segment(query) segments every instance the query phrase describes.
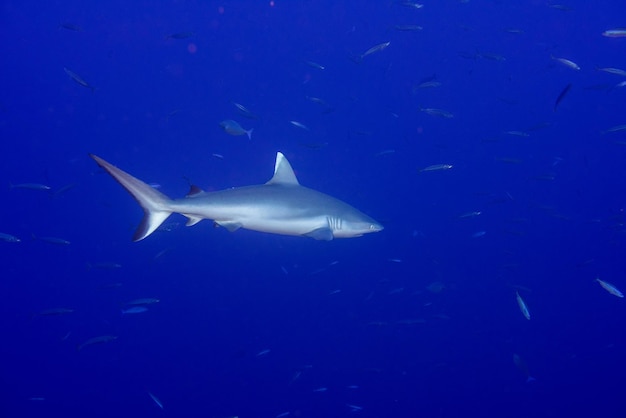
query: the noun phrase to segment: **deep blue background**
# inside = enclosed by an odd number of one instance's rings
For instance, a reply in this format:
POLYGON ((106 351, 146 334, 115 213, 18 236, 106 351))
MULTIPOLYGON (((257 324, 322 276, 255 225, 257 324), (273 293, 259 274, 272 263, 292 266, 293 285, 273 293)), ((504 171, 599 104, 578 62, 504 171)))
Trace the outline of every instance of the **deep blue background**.
POLYGON ((6 187, 0 191, 0 231, 21 237, 22 243, 0 242, 0 415, 4 417, 162 416, 181 417, 273 417, 286 412, 295 417, 623 416, 625 330, 624 301, 607 293, 594 280, 597 276, 625 290, 625 133, 600 133, 625 122, 626 87, 614 87, 626 78, 598 71, 597 67, 626 68, 626 40, 601 37, 602 31, 626 25, 626 6, 618 1, 563 1, 568 10, 551 7, 544 1, 427 1, 419 11, 392 1, 264 1, 56 2, 6 1, 1 4, 0 183, 39 182, 58 189, 75 184, 61 195, 6 187), (166 222, 181 224, 169 232, 160 230, 139 244, 129 241, 142 213, 137 204, 86 156, 94 152, 176 198, 187 192, 187 178, 208 190, 262 183, 271 177, 276 151, 285 152, 303 184, 345 200, 385 224, 385 231, 360 238, 329 242, 213 228, 209 220, 187 229, 179 215, 166 222), (121 304, 138 297, 158 297, 162 301, 145 313, 121 316, 121 304), (253 140, 226 135, 218 123, 231 118, 254 130, 253 140), (117 341, 76 350, 76 346, 97 335, 117 335, 117 341), (354 58, 374 45, 389 41, 391 46, 358 62, 354 58), (66 66, 96 88, 94 92, 75 83, 62 70, 66 66), (69 247, 31 239, 31 234, 69 239, 69 247), (533 317, 527 322, 514 299, 518 288, 533 317), (65 316, 32 315, 57 306, 76 310, 65 316), (535 381, 530 383, 513 361, 514 352, 523 359, 535 381), (454 114, 451 120, 429 115, 419 108, 442 108, 454 114), (260 116, 254 121, 239 114, 231 102, 241 103, 260 116), (445 163, 455 166, 447 171, 419 172, 422 167, 445 163), (573 59, 582 68, 575 72, 550 56, 573 59), (393 25, 421 24, 421 32, 398 32, 393 25), (569 82, 573 87, 554 112, 555 98, 569 82), (435 75, 440 87, 419 89, 415 86, 435 75), (102 262, 120 263, 120 269, 87 268, 102 262), (320 97, 334 109, 330 113, 306 96, 320 97), (149 390, 162 400, 163 411, 147 396, 149 390), (180 32, 194 32, 185 40, 166 37, 180 32), (438 294, 427 288, 436 281, 445 286, 438 294), (292 126, 290 120, 306 123, 310 132, 292 126), (63 22, 80 26, 80 32, 58 26, 63 22), (506 131, 527 131, 528 137, 509 135, 506 131), (458 217, 479 210, 480 217, 458 217), (364 408, 351 413, 348 404, 364 408))

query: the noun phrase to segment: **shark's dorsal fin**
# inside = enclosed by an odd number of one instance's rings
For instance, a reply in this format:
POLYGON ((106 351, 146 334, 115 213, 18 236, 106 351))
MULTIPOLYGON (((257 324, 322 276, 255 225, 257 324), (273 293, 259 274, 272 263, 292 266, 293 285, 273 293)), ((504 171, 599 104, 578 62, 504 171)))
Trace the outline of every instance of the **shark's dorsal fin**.
POLYGON ((296 177, 290 164, 286 158, 281 152, 277 152, 274 174, 273 176, 266 184, 298 185, 300 185, 296 177))
POLYGON ((199 187, 196 185, 192 184, 190 185, 190 189, 189 191, 185 197, 192 197, 199 194, 203 193, 204 191, 199 187))

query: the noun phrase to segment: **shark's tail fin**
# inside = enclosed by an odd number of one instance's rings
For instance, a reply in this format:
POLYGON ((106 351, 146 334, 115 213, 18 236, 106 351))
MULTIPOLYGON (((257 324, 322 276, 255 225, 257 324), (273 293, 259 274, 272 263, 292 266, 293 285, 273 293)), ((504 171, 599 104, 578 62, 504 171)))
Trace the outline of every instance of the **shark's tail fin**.
POLYGON ((171 207, 171 201, 167 196, 145 183, 95 155, 89 154, 97 163, 101 167, 105 170, 131 194, 144 210, 144 217, 133 237, 133 241, 138 241, 144 239, 157 229, 169 216, 172 212, 171 207))

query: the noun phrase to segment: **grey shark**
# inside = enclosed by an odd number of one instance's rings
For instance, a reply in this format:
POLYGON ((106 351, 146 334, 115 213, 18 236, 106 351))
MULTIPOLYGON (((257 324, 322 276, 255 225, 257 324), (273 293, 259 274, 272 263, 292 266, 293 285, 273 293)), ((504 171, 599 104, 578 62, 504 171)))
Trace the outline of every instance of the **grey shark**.
POLYGON ((335 238, 349 238, 383 230, 382 225, 350 205, 330 196, 300 185, 289 162, 282 153, 277 152, 273 177, 266 184, 241 187, 212 192, 206 192, 193 185, 186 198, 172 199, 145 183, 95 155, 89 155, 131 194, 144 210, 144 217, 133 237, 133 241, 139 241, 149 236, 173 213, 179 213, 188 218, 186 226, 192 226, 204 219, 211 219, 217 224, 232 232, 241 228, 275 234, 310 237, 319 240, 331 240, 335 238))

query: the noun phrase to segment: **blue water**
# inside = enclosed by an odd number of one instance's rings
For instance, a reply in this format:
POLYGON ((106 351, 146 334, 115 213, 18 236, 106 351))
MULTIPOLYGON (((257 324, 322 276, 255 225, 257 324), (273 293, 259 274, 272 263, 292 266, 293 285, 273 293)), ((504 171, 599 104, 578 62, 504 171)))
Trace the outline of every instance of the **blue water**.
POLYGON ((597 277, 625 290, 626 131, 603 132, 625 123, 626 77, 597 70, 608 67, 626 69, 626 38, 602 37, 603 31, 626 26, 626 6, 617 1, 426 1, 420 10, 393 1, 270 1, 52 2, 2 2, 0 14, 2 69, 0 96, 0 232, 21 238, 21 243, 0 242, 0 416, 5 417, 317 417, 502 417, 623 416, 626 303, 598 286, 597 277), (344 200, 386 225, 384 231, 364 237, 326 242, 241 230, 231 233, 206 221, 188 229, 178 214, 143 242, 130 241, 143 212, 127 193, 87 156, 93 152, 177 198, 185 195, 190 181, 210 191, 264 182, 271 177, 277 150, 286 154, 302 184, 344 200), (218 124, 232 118, 253 131, 252 139, 228 135, 218 124), (145 312, 121 314, 128 301, 149 297, 161 299, 145 312), (7 186, 37 182, 52 187, 49 192, 7 186), (76 347, 103 334, 118 337, 109 343, 76 347), (526 302, 532 319, 525 319, 516 302, 516 290, 526 302), (242 116, 232 102, 243 104, 259 118, 242 116), (453 165, 449 170, 419 171, 436 163, 453 165), (65 315, 41 315, 42 310, 72 308, 65 315), (54 244, 32 236, 63 238, 69 245, 54 244), (362 57, 370 47, 387 42, 388 48, 362 57), (421 25, 421 31, 399 31, 394 25, 421 25), (424 109, 443 109, 454 117, 428 114, 424 109), (581 68, 576 71, 555 58, 570 59, 581 68), (64 68, 83 79, 88 88, 71 79, 64 68), (570 90, 555 107, 558 95, 571 83, 570 90), (417 87, 427 81, 441 83, 435 87, 417 87))

